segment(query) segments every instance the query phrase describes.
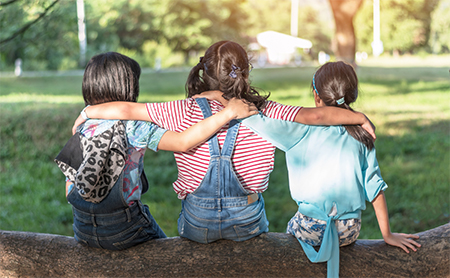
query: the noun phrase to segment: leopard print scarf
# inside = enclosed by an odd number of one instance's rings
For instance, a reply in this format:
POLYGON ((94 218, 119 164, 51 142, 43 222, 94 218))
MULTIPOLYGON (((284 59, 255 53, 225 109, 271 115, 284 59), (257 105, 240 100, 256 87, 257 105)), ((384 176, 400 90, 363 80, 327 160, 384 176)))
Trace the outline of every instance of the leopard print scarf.
MULTIPOLYGON (((80 142, 83 157, 78 167, 69 164, 67 159, 58 159, 67 147, 67 143, 55 161, 67 178, 74 182, 79 194, 87 201, 94 203, 100 203, 109 193, 121 175, 125 166, 127 155, 127 139, 124 125, 121 121, 117 121, 111 128, 100 134, 89 138, 85 137, 79 133, 73 135, 79 137, 74 139, 80 142)), ((77 155, 72 153, 69 155, 77 155)))

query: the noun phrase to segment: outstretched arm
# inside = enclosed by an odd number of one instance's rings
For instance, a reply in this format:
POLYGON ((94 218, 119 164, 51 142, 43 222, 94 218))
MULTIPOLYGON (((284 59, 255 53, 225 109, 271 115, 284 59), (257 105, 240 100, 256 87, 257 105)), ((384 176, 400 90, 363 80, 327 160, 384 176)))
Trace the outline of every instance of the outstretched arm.
POLYGON ((160 141, 158 148, 162 150, 175 151, 186 151, 205 141, 215 134, 223 125, 234 119, 244 118, 259 113, 254 105, 250 105, 233 97, 229 102, 226 108, 212 116, 207 118, 183 131, 184 132, 179 133, 171 131, 167 131, 163 136, 160 141))
MULTIPOLYGON (((295 121, 296 122, 309 125, 360 125, 376 140, 375 127, 369 119, 362 113, 335 107, 317 107, 315 108, 302 108, 296 116, 295 121)), ((227 105, 228 101, 222 97, 223 92, 217 91, 208 91, 201 93, 203 94, 192 96, 195 98, 204 97, 211 100, 216 100, 220 102, 225 106, 227 105)))
MULTIPOLYGON (((126 102, 118 101, 116 102, 111 102, 94 105, 88 107, 84 110, 87 116, 92 119, 110 119, 131 120, 150 121, 147 111, 145 103, 126 102)), ((86 121, 80 114, 73 125, 72 130, 73 135, 76 131, 76 127, 86 121)))
POLYGON ((299 123, 310 125, 360 125, 376 140, 375 130, 375 126, 371 122, 364 114, 359 112, 355 112, 337 107, 333 107, 327 106, 328 107, 305 108, 301 109, 296 116, 295 121, 299 123))
MULTIPOLYGON (((162 150, 175 151, 186 151, 206 140, 213 135, 224 125, 231 120, 243 118, 259 113, 254 105, 245 103, 244 101, 236 99, 232 99, 226 108, 212 116, 192 126, 180 133, 168 131, 164 134, 159 143, 158 148, 162 150)), ((110 102, 102 104, 87 107, 85 110, 86 115, 90 118, 113 119, 150 121, 145 104, 141 103, 125 102, 110 102)), ((72 130, 75 134, 76 127, 86 121, 80 115, 76 120, 72 130)))
POLYGON ((378 195, 372 202, 376 215, 378 222, 384 241, 388 244, 402 248, 406 253, 409 253, 409 248, 416 252, 416 247, 421 247, 421 245, 412 239, 417 239, 420 237, 417 235, 408 234, 400 233, 391 233, 390 229, 388 211, 385 196, 382 190, 378 195))

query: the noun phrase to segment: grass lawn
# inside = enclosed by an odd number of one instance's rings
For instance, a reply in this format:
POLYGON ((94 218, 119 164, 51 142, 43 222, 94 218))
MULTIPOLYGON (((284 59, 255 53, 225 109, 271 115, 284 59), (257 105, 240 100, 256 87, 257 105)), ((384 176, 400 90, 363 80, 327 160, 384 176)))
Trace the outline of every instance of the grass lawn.
MULTIPOLYGON (((450 56, 431 61, 424 59, 403 61, 389 58, 365 61, 357 68, 361 91, 354 108, 365 113, 377 127, 377 154, 382 174, 389 187, 386 194, 393 231, 412 233, 429 229, 450 222, 450 91, 449 72, 450 56)), ((73 121, 84 106, 81 94, 82 76, 58 76, 56 77, 0 78, 0 229, 69 235, 73 235, 71 209, 64 197, 64 177, 52 160, 71 135, 70 131, 73 121)), ((177 175, 177 171, 172 153, 164 151, 156 153, 148 150, 145 160, 145 168, 151 187, 142 200, 149 205, 152 213, 168 236, 178 236, 176 225, 181 204, 171 186, 177 175)), ((271 99, 287 104, 313 106, 313 100, 309 86, 315 67, 256 69, 252 72, 253 85, 271 93, 271 99)), ((275 169, 271 176, 269 190, 264 194, 271 232, 284 232, 286 224, 297 208, 289 193, 283 152, 277 151, 275 169)), ((184 98, 184 85, 188 71, 178 72, 144 73, 141 77, 141 91, 140 102, 160 102, 184 98)), ((368 207, 363 214, 361 238, 382 238, 371 205, 367 203, 368 207)))

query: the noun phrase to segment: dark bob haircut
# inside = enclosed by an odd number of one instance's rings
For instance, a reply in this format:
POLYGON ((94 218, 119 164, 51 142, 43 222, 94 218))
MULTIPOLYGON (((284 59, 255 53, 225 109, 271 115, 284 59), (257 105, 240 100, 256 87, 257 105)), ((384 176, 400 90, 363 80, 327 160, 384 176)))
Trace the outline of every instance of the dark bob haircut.
POLYGON ((114 52, 102 53, 91 58, 86 67, 85 72, 83 77, 82 90, 83 97, 86 105, 92 105, 114 101, 123 101, 136 102, 139 95, 139 81, 141 69, 138 63, 134 60, 122 54, 114 52))

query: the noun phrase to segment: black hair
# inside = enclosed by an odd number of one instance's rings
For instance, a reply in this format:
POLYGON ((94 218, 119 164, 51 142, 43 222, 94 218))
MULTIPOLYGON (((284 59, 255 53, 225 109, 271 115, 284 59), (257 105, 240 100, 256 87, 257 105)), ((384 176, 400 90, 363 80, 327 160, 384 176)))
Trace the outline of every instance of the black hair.
MULTIPOLYGON (((355 102, 358 96, 358 79, 355 70, 351 65, 341 61, 336 62, 329 62, 320 67, 315 74, 314 79, 315 82, 312 82, 311 87, 317 90, 316 92, 322 101, 328 106, 334 106, 353 111, 353 110, 350 106, 351 103, 355 102)), ((357 140, 363 143, 370 151, 374 146, 374 140, 370 134, 359 125, 344 125, 348 133, 357 140)))
POLYGON ((255 104, 258 109, 264 108, 266 101, 269 96, 261 96, 257 90, 250 85, 249 76, 251 66, 246 52, 243 47, 236 43, 231 41, 219 41, 208 48, 203 57, 200 58, 200 62, 191 70, 186 83, 186 93, 188 98, 209 90, 218 90, 223 92, 223 97, 228 100, 234 97, 246 100, 255 104), (199 73, 202 69, 202 74, 199 73))
POLYGON ((91 105, 114 101, 125 101, 136 102, 139 95, 139 81, 141 69, 138 63, 134 60, 122 54, 114 52, 102 53, 91 58, 86 67, 85 72, 83 77, 82 90, 83 97, 86 105, 91 105))

